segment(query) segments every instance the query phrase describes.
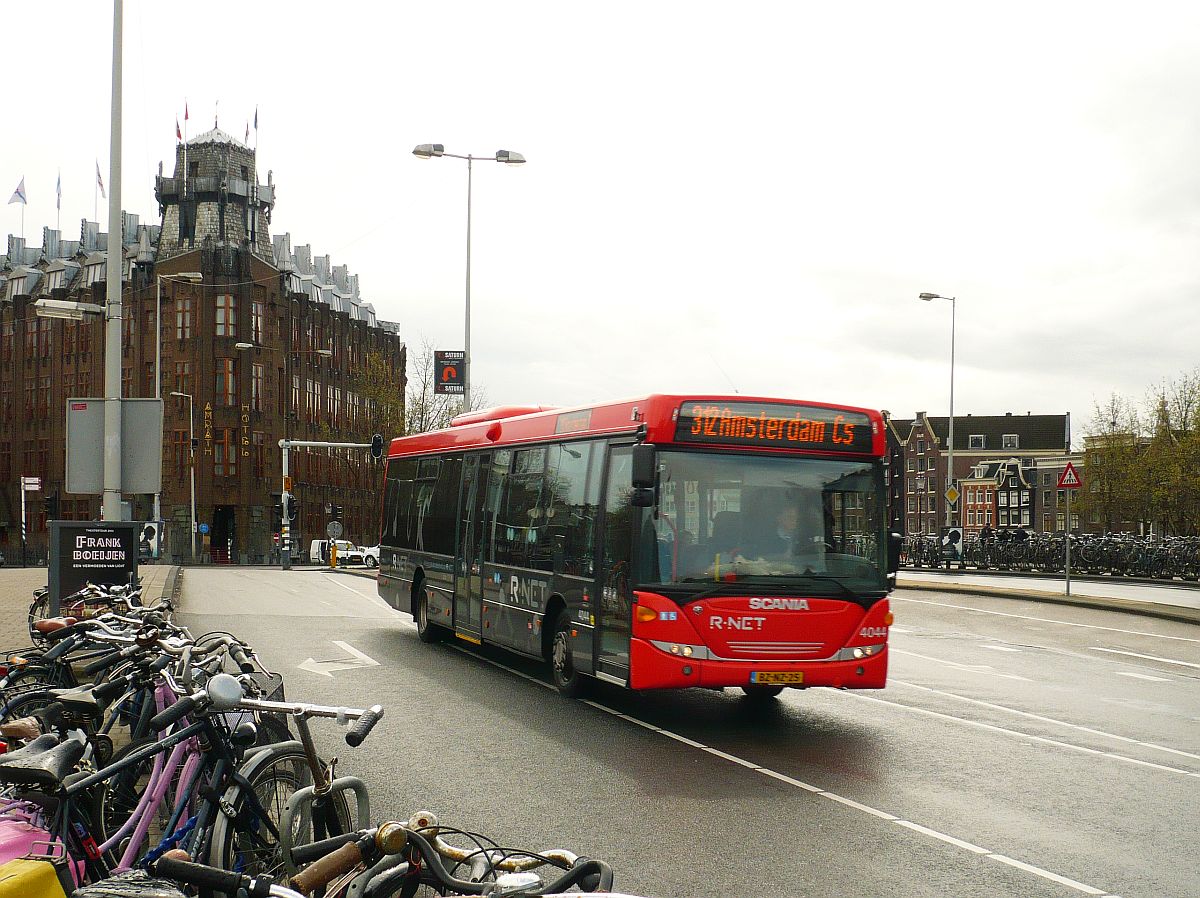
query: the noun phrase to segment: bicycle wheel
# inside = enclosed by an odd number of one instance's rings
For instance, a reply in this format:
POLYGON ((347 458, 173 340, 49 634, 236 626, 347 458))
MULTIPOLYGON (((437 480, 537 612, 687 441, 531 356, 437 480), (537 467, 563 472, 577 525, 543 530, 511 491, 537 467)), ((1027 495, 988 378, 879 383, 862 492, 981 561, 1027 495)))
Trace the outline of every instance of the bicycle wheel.
MULTIPOLYGON (((151 756, 97 785, 93 808, 93 819, 100 836, 98 841, 102 844, 118 832, 134 813, 143 794, 149 783, 156 756, 151 756)), ((173 781, 166 793, 166 798, 154 808, 146 838, 138 851, 139 859, 151 847, 157 846, 164 836, 171 816, 170 796, 174 795, 176 785, 173 781)), ((114 754, 108 766, 114 765, 132 753, 158 742, 155 737, 146 737, 127 744, 114 754)), ((127 839, 123 839, 112 850, 111 862, 116 863, 124 851, 127 839)))
MULTIPOLYGON (((219 814, 212 831, 208 864, 250 875, 278 875, 284 870, 277 832, 285 805, 293 792, 312 784, 312 778, 303 749, 285 748, 257 755, 241 769, 251 788, 236 787, 227 791, 224 801, 232 812, 219 814)), ((312 819, 307 815, 297 815, 292 825, 292 845, 312 841, 312 819)), ((342 831, 350 831, 353 816, 343 794, 335 796, 334 814, 342 831)))

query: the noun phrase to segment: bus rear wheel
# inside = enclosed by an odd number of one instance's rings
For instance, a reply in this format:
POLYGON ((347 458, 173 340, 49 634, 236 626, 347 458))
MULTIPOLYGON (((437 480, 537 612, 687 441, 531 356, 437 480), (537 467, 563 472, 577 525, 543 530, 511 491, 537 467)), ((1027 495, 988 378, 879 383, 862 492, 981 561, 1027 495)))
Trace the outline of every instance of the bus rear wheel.
POLYGON ((418 637, 423 643, 435 643, 441 641, 445 635, 445 630, 430 620, 428 593, 423 586, 419 590, 415 619, 418 637))
POLYGON ((564 695, 571 698, 581 697, 586 691, 587 682, 584 675, 576 669, 570 643, 571 618, 565 609, 560 609, 555 620, 550 652, 550 667, 554 685, 564 695))
POLYGON ((785 687, 778 685, 750 685, 741 687, 747 697, 757 700, 763 700, 778 697, 782 692, 785 687))

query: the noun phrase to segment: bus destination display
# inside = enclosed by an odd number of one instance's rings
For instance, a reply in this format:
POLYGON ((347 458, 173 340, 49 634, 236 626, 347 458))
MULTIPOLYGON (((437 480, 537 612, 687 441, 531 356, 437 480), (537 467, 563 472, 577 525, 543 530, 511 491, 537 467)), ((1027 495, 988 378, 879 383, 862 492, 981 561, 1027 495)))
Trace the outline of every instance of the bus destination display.
POLYGON ((871 453, 873 445, 870 417, 860 412, 809 406, 734 402, 686 402, 680 407, 675 436, 677 442, 730 444, 854 453, 871 453))

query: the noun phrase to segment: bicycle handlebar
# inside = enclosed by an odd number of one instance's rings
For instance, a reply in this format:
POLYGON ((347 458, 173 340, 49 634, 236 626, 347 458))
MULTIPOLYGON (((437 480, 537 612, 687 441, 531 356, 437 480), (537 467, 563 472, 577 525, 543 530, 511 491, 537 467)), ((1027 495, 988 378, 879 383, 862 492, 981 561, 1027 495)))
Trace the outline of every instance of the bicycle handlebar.
POLYGON ((384 716, 383 706, 375 705, 362 714, 350 730, 345 734, 345 742, 352 747, 357 747, 362 743, 378 721, 384 716))
POLYGON ((252 898, 302 898, 296 891, 276 884, 268 877, 255 877, 163 856, 152 864, 152 872, 156 875, 205 889, 232 895, 244 893, 252 898))
POLYGON ((152 730, 161 731, 194 710, 198 703, 198 697, 188 694, 157 714, 149 720, 149 725, 152 730))

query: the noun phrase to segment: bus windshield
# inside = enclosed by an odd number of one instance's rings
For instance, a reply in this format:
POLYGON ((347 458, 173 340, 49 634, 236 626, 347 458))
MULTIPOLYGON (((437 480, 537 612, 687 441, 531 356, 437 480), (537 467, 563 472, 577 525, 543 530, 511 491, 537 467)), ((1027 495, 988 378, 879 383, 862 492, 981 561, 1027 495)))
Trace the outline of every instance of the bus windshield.
POLYGON ((700 589, 710 591, 715 583, 779 592, 801 592, 814 595, 876 595, 886 593, 884 521, 884 493, 881 464, 876 462, 687 451, 663 451, 657 454, 660 499, 643 534, 654 533, 654 551, 644 540, 640 582, 647 586, 670 586, 665 592, 682 598, 700 589))

